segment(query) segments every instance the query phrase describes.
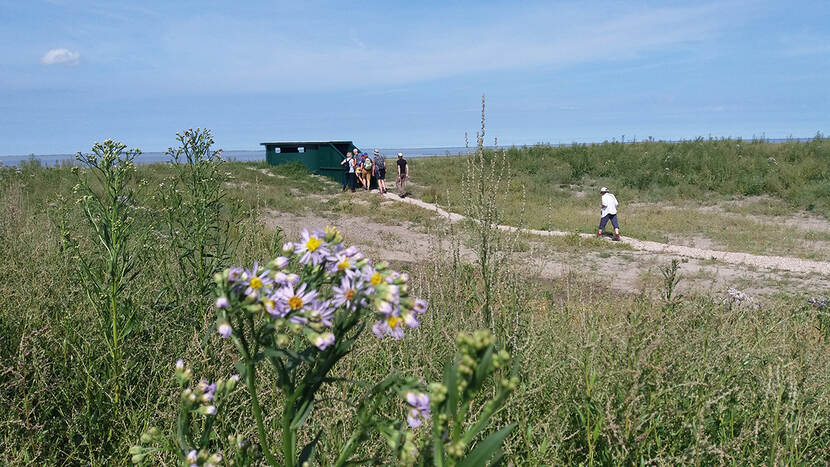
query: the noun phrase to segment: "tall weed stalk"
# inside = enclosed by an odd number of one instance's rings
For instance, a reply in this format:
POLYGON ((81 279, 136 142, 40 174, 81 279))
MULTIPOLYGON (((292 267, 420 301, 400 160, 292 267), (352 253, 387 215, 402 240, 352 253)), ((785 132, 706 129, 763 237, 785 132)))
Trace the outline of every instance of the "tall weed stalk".
POLYGON ((91 154, 80 153, 76 156, 84 168, 73 167, 73 172, 79 178, 75 190, 80 196, 77 203, 82 207, 83 218, 94 234, 92 243, 83 246, 76 243, 77 275, 90 306, 97 312, 100 331, 107 348, 106 385, 117 418, 122 388, 122 376, 127 366, 129 337, 135 329, 138 308, 131 299, 131 283, 136 282, 138 271, 140 235, 133 227, 134 218, 131 214, 135 200, 135 189, 131 184, 135 171, 134 158, 141 153, 136 149, 127 150, 123 143, 108 140, 103 143, 94 143, 91 154))
POLYGON ((476 260, 483 290, 482 304, 481 309, 484 322, 490 329, 494 328, 493 312, 494 286, 504 265, 518 238, 518 231, 509 239, 498 229, 504 215, 499 205, 506 199, 511 189, 510 167, 505 150, 486 151, 484 146, 485 130, 485 96, 482 94, 481 128, 476 137, 476 148, 472 154, 469 150, 469 142, 465 134, 465 145, 467 149, 466 168, 461 185, 463 199, 467 200, 465 207, 465 215, 471 220, 475 239, 476 260))
POLYGON ((158 193, 165 214, 163 229, 171 250, 175 255, 176 269, 167 272, 168 291, 172 292, 179 303, 193 298, 203 315, 209 301, 207 297, 212 288, 212 276, 228 263, 235 244, 232 233, 238 208, 236 204, 227 202, 227 193, 223 185, 228 180, 220 150, 211 150, 214 141, 210 129, 187 129, 175 135, 180 146, 168 149, 173 173, 160 187, 158 193))

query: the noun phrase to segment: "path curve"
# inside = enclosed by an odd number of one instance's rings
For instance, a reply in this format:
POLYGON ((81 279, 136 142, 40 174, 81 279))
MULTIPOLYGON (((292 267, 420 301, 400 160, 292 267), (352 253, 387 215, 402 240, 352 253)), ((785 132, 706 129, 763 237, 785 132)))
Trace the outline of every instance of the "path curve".
MULTIPOLYGON (((761 268, 783 270, 802 273, 817 273, 830 276, 830 262, 811 260, 792 257, 755 255, 747 253, 705 249, 647 241, 621 236, 621 241, 628 244, 638 250, 707 260, 712 259, 732 264, 740 264, 749 265, 761 268)), ((449 212, 434 204, 417 199, 408 197, 402 198, 395 194, 387 193, 383 195, 388 199, 408 203, 435 212, 452 222, 463 220, 465 216, 455 213, 449 212)), ((499 225, 497 229, 513 232, 520 231, 524 233, 541 236, 561 236, 572 235, 568 232, 530 229, 519 229, 513 226, 499 225)), ((592 234, 583 233, 579 235, 584 238, 593 238, 592 234)))

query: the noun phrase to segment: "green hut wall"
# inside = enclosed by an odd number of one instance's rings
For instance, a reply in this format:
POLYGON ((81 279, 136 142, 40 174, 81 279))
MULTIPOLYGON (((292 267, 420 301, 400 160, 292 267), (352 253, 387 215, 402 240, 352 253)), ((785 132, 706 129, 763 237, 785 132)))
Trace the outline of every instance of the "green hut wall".
POLYGON ((269 142, 261 143, 266 149, 266 161, 271 165, 278 165, 290 162, 300 162, 312 173, 329 177, 341 183, 345 181, 344 169, 340 162, 345 158, 345 154, 351 151, 357 147, 350 141, 310 141, 306 142, 269 142))

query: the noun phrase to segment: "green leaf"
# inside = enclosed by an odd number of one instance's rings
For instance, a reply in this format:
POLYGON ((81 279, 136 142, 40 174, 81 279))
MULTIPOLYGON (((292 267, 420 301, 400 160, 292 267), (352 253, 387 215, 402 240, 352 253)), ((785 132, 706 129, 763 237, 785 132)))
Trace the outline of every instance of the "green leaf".
POLYGON ((291 426, 291 430, 297 430, 303 425, 310 414, 314 403, 314 399, 305 400, 296 413, 292 421, 291 426))
POLYGON ((476 390, 481 387, 484 380, 490 373, 492 369, 492 365, 494 346, 489 346, 481 360, 476 371, 475 376, 471 390, 476 390))
POLYGON ((322 435, 323 431, 321 428, 313 439, 309 443, 304 446, 299 455, 298 464, 301 465, 307 461, 309 461, 322 435))
POLYGON ((512 430, 515 426, 515 422, 491 435, 479 444, 470 452, 464 457, 458 465, 460 467, 477 467, 485 465, 487 461, 491 459, 501 448, 502 443, 506 437, 512 430))
POLYGON ((443 383, 447 388, 447 408, 446 412, 449 416, 454 417, 457 409, 458 398, 457 385, 456 381, 458 366, 458 362, 456 361, 447 364, 443 377, 443 383))

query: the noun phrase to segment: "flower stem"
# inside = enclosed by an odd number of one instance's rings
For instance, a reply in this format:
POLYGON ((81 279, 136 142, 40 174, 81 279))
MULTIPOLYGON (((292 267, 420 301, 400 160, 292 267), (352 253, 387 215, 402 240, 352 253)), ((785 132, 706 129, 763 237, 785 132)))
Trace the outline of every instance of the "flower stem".
POLYGON ((294 416, 294 407, 295 395, 288 395, 285 404, 282 420, 282 437, 284 461, 284 465, 287 467, 294 467, 296 456, 295 452, 296 444, 296 433, 291 427, 294 416))
POLYGON ((246 366, 246 385, 251 397, 252 407, 252 412, 256 421, 258 435, 262 451, 268 463, 273 466, 279 465, 268 447, 268 442, 264 427, 262 413, 258 400, 256 387, 255 368, 252 360, 247 359, 246 366))

